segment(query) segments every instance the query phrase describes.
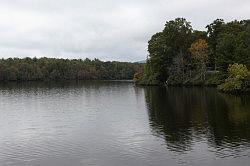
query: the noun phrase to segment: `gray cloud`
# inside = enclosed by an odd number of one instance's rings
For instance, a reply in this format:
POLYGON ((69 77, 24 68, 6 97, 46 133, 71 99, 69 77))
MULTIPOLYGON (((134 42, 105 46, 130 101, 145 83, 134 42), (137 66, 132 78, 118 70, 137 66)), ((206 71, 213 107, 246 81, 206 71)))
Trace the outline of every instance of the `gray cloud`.
POLYGON ((145 59, 147 55, 147 43, 151 35, 163 28, 165 21, 179 17, 184 17, 191 21, 194 28, 203 30, 206 25, 217 18, 223 18, 227 21, 238 19, 246 19, 250 17, 250 0, 159 0, 155 1, 149 0, 90 0, 59 0, 55 1, 47 0, 0 0, 0 57, 24 57, 28 56, 33 57, 41 57, 45 56, 49 57, 68 58, 99 58, 102 60, 110 60, 133 61, 145 59))

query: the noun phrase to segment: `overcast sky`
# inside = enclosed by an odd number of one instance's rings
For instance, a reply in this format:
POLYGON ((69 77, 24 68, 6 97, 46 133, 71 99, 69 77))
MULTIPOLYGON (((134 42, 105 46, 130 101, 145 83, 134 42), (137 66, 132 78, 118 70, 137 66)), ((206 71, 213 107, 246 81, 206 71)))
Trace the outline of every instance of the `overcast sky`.
POLYGON ((9 57, 42 57, 73 58, 98 58, 102 60, 136 61, 145 59, 147 55, 147 43, 153 33, 162 30, 166 21, 179 17, 183 17, 187 19, 191 22, 194 29, 204 30, 206 25, 217 18, 222 18, 228 21, 236 19, 250 19, 250 0, 0 0, 0 57, 6 58, 9 57))

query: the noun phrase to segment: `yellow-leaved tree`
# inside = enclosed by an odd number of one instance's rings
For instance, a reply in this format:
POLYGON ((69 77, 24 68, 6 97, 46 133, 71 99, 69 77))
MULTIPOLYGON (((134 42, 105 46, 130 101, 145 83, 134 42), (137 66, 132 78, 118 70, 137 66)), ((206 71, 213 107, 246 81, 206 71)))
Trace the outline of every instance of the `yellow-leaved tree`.
POLYGON ((229 77, 225 80, 225 83, 219 86, 219 88, 221 91, 228 92, 238 93, 239 92, 249 92, 250 88, 250 72, 246 66, 247 65, 240 64, 234 63, 236 64, 229 65, 228 69, 228 73, 229 77))
POLYGON ((189 49, 189 50, 192 56, 192 58, 196 60, 197 64, 198 67, 202 78, 204 82, 205 80, 206 68, 207 62, 208 64, 209 54, 209 47, 207 41, 203 39, 199 39, 193 43, 189 49))

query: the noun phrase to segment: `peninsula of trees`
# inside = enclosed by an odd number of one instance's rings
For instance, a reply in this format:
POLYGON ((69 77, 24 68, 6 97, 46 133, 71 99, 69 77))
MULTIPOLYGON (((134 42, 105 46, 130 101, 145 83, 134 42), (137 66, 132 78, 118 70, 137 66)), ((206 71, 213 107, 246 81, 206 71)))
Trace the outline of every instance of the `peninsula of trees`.
POLYGON ((220 19, 215 20, 214 22, 206 26, 207 31, 202 31, 194 30, 189 22, 183 18, 178 18, 174 20, 167 21, 164 30, 153 35, 149 42, 148 47, 149 56, 145 67, 144 72, 136 73, 134 77, 135 81, 139 84, 150 85, 168 84, 169 85, 219 85, 219 89, 226 92, 249 92, 250 88, 250 74, 249 70, 250 66, 250 20, 233 21, 227 23, 220 19))
POLYGON ((92 60, 88 59, 83 60, 79 59, 71 59, 73 60, 66 59, 44 58, 36 59, 38 58, 25 58, 21 59, 17 58, 10 58, 6 59, 0 59, 0 82, 11 81, 39 81, 62 80, 102 80, 111 80, 132 79, 134 74, 142 69, 142 64, 134 63, 110 61, 106 62, 101 61, 97 59, 92 60))

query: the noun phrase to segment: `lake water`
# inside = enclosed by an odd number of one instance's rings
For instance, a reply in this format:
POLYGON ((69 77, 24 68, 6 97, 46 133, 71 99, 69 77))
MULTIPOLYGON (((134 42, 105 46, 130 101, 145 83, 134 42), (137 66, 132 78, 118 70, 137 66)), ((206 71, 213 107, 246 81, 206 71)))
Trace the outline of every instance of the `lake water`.
POLYGON ((184 165, 191 166, 237 166, 250 166, 250 96, 232 96, 219 93, 213 88, 194 88, 138 87, 128 82, 85 81, 87 82, 47 84, 42 83, 8 84, 0 84, 0 166, 83 166, 87 165, 106 166, 174 166, 184 165))

